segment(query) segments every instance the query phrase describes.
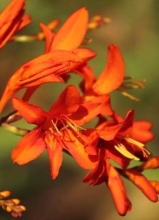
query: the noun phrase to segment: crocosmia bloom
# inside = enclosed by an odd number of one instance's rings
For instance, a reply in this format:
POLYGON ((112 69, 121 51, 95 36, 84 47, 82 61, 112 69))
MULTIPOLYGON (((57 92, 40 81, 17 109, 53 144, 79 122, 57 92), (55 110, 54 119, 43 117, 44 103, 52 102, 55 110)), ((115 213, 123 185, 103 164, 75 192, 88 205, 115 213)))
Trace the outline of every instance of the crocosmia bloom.
POLYGON ((0 48, 2 48, 6 43, 17 31, 21 29, 25 26, 29 24, 31 21, 29 16, 28 15, 24 15, 25 9, 25 1, 27 0, 12 0, 11 2, 6 8, 0 15, 0 48))
POLYGON ((29 104, 17 98, 13 98, 13 105, 26 120, 29 123, 38 125, 34 129, 21 139, 17 146, 16 146, 12 152, 12 160, 17 163, 21 165, 27 163, 32 160, 38 157, 44 150, 46 148, 49 156, 51 171, 51 175, 54 180, 57 176, 62 162, 62 149, 66 150, 68 153, 72 155, 75 160, 82 168, 86 169, 90 169, 94 168, 95 164, 95 160, 92 160, 90 156, 86 153, 84 148, 87 141, 87 137, 83 135, 79 132, 80 126, 93 118, 99 113, 100 109, 98 105, 87 108, 84 104, 81 103, 79 91, 77 90, 75 86, 71 85, 65 89, 59 97, 57 101, 53 104, 48 113, 43 110, 39 107, 29 104), (94 110, 97 108, 97 111, 94 110))
MULTIPOLYGON (((99 122, 95 129, 88 129, 85 131, 83 131, 84 134, 90 137, 91 141, 85 148, 86 152, 90 155, 95 155, 99 158, 97 160, 98 162, 95 168, 84 178, 83 182, 88 182, 92 185, 98 185, 104 182, 108 187, 110 191, 117 210, 120 215, 125 215, 131 208, 131 204, 128 198, 123 181, 120 176, 120 171, 130 179, 152 202, 156 202, 158 200, 156 191, 153 188, 149 182, 144 176, 134 169, 128 169, 128 165, 130 164, 131 160, 142 160, 147 159, 150 154, 143 143, 141 143, 137 140, 133 139, 134 135, 133 130, 134 111, 132 110, 127 113, 126 117, 119 122, 112 120, 107 120, 102 116, 99 117, 99 122), (116 162, 120 168, 116 168, 110 163, 110 159, 116 162)), ((150 137, 150 131, 147 130, 148 137, 150 137)), ((145 134, 142 139, 147 139, 144 138, 145 134)))
POLYGON ((0 103, 0 113, 8 101, 17 91, 23 88, 29 88, 27 91, 27 95, 25 95, 25 100, 29 100, 28 99, 38 86, 47 82, 61 82, 64 80, 59 76, 72 71, 78 72, 76 71, 82 67, 80 66, 86 65, 87 61, 93 58, 96 54, 92 50, 84 48, 78 48, 82 42, 88 27, 88 12, 85 8, 81 8, 73 13, 66 21, 57 33, 53 33, 49 30, 47 26, 41 24, 41 26, 45 36, 46 42, 45 54, 38 57, 28 62, 19 68, 11 77, 8 81, 2 96, 0 103), (30 89, 30 87, 34 87, 34 89, 30 89))

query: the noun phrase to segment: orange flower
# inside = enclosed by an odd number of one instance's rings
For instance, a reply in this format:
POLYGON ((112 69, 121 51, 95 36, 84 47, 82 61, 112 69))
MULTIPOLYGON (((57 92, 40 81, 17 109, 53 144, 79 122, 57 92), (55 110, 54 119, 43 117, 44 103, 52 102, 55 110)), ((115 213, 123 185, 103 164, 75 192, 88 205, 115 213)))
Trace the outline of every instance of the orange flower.
MULTIPOLYGON (((134 111, 132 110, 127 113, 126 117, 119 122, 114 120, 110 121, 106 120, 103 116, 99 116, 99 121, 95 129, 89 129, 83 132, 83 134, 89 137, 89 141, 85 147, 85 151, 92 156, 96 156, 98 161, 96 167, 84 178, 83 182, 88 182, 92 185, 98 185, 104 182, 106 183, 110 191, 115 204, 117 210, 120 215, 125 215, 131 208, 131 203, 127 197, 126 192, 123 181, 120 176, 120 172, 125 175, 128 176, 133 183, 142 190, 142 191, 151 201, 156 202, 157 200, 157 195, 155 191, 147 179, 141 174, 137 171, 131 170, 127 168, 131 160, 138 160, 148 158, 149 152, 146 150, 145 145, 132 138, 131 133, 133 127, 134 111), (110 159, 117 163, 121 168, 116 169, 110 164, 109 159, 110 159)), ((138 166, 137 169, 141 169, 138 166)))
POLYGON ((40 108, 27 103, 17 98, 13 98, 13 105, 26 120, 29 123, 38 125, 38 126, 21 139, 17 146, 16 146, 12 152, 12 160, 17 163, 21 165, 27 163, 32 160, 36 158, 43 152, 46 146, 50 162, 51 170, 51 175, 54 180, 57 176, 62 162, 62 150, 64 149, 72 155, 76 161, 82 168, 87 169, 91 169, 95 167, 95 162, 88 155, 85 151, 84 147, 87 141, 87 137, 83 135, 79 132, 79 126, 85 123, 95 117, 99 112, 98 104, 96 105, 97 111, 94 111, 95 105, 88 109, 84 104, 81 104, 80 95, 77 89, 72 85, 66 88, 59 97, 57 101, 53 104, 48 113, 44 111, 40 108))
POLYGON ((74 52, 72 52, 61 50, 55 50, 51 53, 47 53, 36 58, 25 64, 21 67, 12 75, 7 84, 3 93, 2 97, 0 101, 0 113, 1 113, 6 104, 11 97, 18 91, 23 88, 36 87, 44 83, 51 82, 63 82, 62 77, 61 79, 60 75, 67 73, 71 71, 78 66, 83 65, 84 59, 89 59, 93 57, 94 57, 95 53, 93 51, 85 49, 82 50, 82 58, 78 55, 81 51, 79 49, 74 52))
MULTIPOLYGON (((117 151, 125 157, 129 159, 129 160, 134 159, 134 160, 147 159, 150 153, 147 150, 144 144, 135 139, 132 138, 131 134, 132 128, 133 130, 134 111, 130 109, 127 114, 124 120, 123 120, 119 123, 116 124, 113 122, 104 120, 97 126, 96 131, 100 138, 104 140, 106 145, 108 149, 111 149, 110 152, 112 156, 115 149, 117 151), (110 147, 107 146, 111 145, 110 146, 110 147)), ((124 167, 122 163, 117 160, 115 161, 120 164, 123 168, 124 167)))
POLYGON ((7 7, 0 15, 0 48, 2 48, 13 35, 19 30, 30 23, 31 21, 29 16, 28 15, 24 15, 25 10, 24 8, 25 4, 25 0, 12 0, 10 4, 7 7))
POLYGON ((131 204, 128 198, 127 197, 126 192, 123 181, 122 180, 119 174, 116 170, 109 162, 108 157, 106 152, 103 148, 99 148, 98 151, 98 161, 97 165, 93 171, 86 175, 84 179, 83 178, 83 182, 89 182, 91 186, 92 185, 98 185, 104 182, 106 183, 110 191, 117 210, 120 215, 125 215, 131 208, 131 204))
MULTIPOLYGON (((139 120, 137 121, 133 121, 133 122, 130 134, 132 139, 136 140, 143 143, 146 143, 152 140, 154 137, 153 133, 150 131, 152 127, 152 123, 148 121, 144 120, 139 120)), ((115 123, 119 123, 123 122, 124 119, 119 116, 115 111, 113 114, 113 117, 115 121, 115 123)))
POLYGON ((58 32, 52 36, 51 32, 48 28, 43 25, 42 26, 46 39, 46 43, 47 47, 46 51, 47 53, 32 60, 21 67, 12 75, 7 84, 4 92, 0 102, 0 112, 1 112, 9 99, 19 90, 23 88, 29 88, 23 98, 27 101, 35 90, 42 84, 48 82, 61 82, 63 81, 60 75, 73 71, 75 71, 82 66, 86 64, 87 61, 93 58, 96 54, 92 51, 88 49, 82 48, 78 49, 77 47, 81 44, 87 29, 88 21, 88 13, 85 8, 81 8, 72 14, 66 21, 58 32))

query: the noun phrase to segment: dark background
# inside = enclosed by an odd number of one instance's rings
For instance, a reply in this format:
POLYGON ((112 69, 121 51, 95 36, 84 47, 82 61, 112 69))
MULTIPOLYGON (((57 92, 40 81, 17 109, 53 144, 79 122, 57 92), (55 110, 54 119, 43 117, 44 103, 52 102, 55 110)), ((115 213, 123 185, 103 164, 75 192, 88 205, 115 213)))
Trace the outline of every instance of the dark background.
MULTIPOLYGON (((111 43, 117 44, 121 50, 125 61, 127 75, 132 76, 136 79, 147 79, 144 90, 132 91, 132 94, 140 98, 141 102, 134 102, 123 96, 118 92, 112 93, 112 100, 113 108, 120 114, 124 116, 129 109, 135 109, 135 118, 149 120, 153 122, 153 131, 155 134, 155 138, 152 142, 148 144, 148 148, 154 155, 159 153, 159 122, 158 118, 159 106, 158 88, 159 78, 159 2, 155 0, 136 1, 116 0, 100 0, 96 1, 88 0, 71 0, 67 1, 61 0, 28 0, 26 4, 26 12, 32 16, 32 24, 25 28, 22 32, 24 34, 31 34, 39 31, 38 23, 41 22, 47 23, 54 18, 59 18, 63 21, 75 10, 81 7, 86 6, 90 13, 90 17, 99 14, 111 18, 112 22, 107 26, 102 27, 89 33, 86 37, 91 37, 94 41, 88 46, 97 52, 97 56, 90 65, 95 69, 96 75, 100 74, 105 64, 107 50, 107 46, 111 43)), ((79 168, 71 158, 65 155, 63 165, 61 169, 60 174, 56 180, 51 180, 46 152, 36 160, 24 166, 13 165, 10 157, 10 153, 20 138, 2 129, 1 130, 0 145, 1 149, 0 158, 0 191, 8 189, 12 191, 12 197, 16 197, 20 198, 23 204, 27 206, 27 210, 22 217, 23 220, 101 220, 123 219, 117 213, 107 188, 104 184, 95 187, 91 187, 81 182, 86 173, 79 168)), ((5 84, 14 71, 27 61, 43 53, 44 42, 33 42, 31 43, 8 43, 0 52, 0 94, 2 94, 5 84)), ((133 207, 131 211, 124 219, 127 220, 138 220, 142 219, 147 220, 158 220, 159 216, 158 208, 159 204, 154 204, 147 200, 143 194, 129 182, 125 181, 128 195, 132 202, 133 207)), ((48 109, 58 96, 64 85, 50 84, 41 86, 32 98, 31 102, 48 109)), ((159 179, 159 175, 158 170, 146 173, 149 179, 159 179)), ((10 215, 0 210, 0 220, 8 220, 13 218, 10 215)), ((0 5, 0 10, 3 10, 10 1, 6 0, 1 0, 0 5)), ((8 113, 12 110, 10 102, 3 113, 4 115, 8 113)), ((78 84, 79 78, 74 76, 72 82, 78 84)), ((18 126, 28 126, 23 120, 18 126)))

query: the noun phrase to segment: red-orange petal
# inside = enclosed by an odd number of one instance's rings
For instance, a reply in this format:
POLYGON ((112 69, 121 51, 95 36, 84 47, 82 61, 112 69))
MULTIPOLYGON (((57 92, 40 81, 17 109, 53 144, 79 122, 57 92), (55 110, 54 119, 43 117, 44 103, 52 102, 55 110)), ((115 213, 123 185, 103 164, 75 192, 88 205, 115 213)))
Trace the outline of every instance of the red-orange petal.
POLYGON ((62 78, 59 75, 66 73, 70 71, 70 63, 79 63, 83 62, 78 56, 71 52, 67 51, 60 50, 56 50, 51 53, 47 53, 36 58, 28 62, 22 66, 12 75, 8 81, 4 92, 0 101, 0 113, 1 113, 6 104, 11 97, 18 91, 23 88, 26 88, 43 84, 47 82, 62 82, 62 78))
POLYGON ((57 117, 61 115, 68 115, 76 111, 79 107, 81 101, 80 94, 77 88, 73 85, 68 85, 60 95, 58 99, 53 105, 49 111, 50 115, 50 116, 57 115, 57 117))
POLYGON ((96 56, 96 53, 94 51, 87 48, 78 48, 76 49, 72 52, 78 56, 78 57, 82 59, 83 62, 86 62, 90 60, 96 56))
POLYGON ((120 129, 120 134, 124 136, 125 136, 130 133, 133 125, 134 115, 134 110, 129 110, 126 115, 125 119, 124 119, 120 129))
POLYGON ((107 94, 108 94, 118 88, 121 84, 123 82, 125 69, 124 62, 121 53, 119 49, 116 45, 111 44, 108 48, 108 58, 106 66, 104 70, 100 75, 95 83, 94 83, 93 87, 94 93, 95 91, 98 95, 107 94))
POLYGON ((107 167, 108 175, 108 180, 107 184, 112 196, 114 202, 117 210, 120 215, 125 215, 131 208, 131 204, 128 198, 127 197, 126 192, 123 181, 122 180, 120 176, 116 170, 112 165, 110 165, 107 167))
POLYGON ((83 40, 84 37, 87 30, 88 24, 88 12, 85 8, 81 8, 73 13, 65 22, 58 32, 57 33, 54 39, 51 50, 57 49, 72 50, 73 50, 79 46, 83 40))
POLYGON ((43 139, 43 135, 40 128, 33 130, 23 137, 17 145, 13 150, 11 156, 12 160, 20 165, 26 164, 27 163, 35 159, 44 151, 45 147, 45 143, 43 139))
POLYGON ((82 104, 76 112, 69 117, 75 122, 75 123, 79 125, 83 125, 95 118, 100 112, 101 108, 101 103, 85 103, 87 104, 82 104))
POLYGON ((130 135, 132 136, 130 137, 142 143, 146 143, 154 138, 154 134, 149 130, 152 128, 152 123, 151 123, 147 121, 134 121, 132 129, 130 135))
POLYGON ((42 125, 45 121, 47 117, 47 113, 40 108, 40 107, 32 105, 26 102, 24 102, 24 101, 14 97, 12 100, 13 107, 24 117, 27 122, 31 124, 42 125))
POLYGON ((61 167, 63 157, 62 156, 62 148, 58 140, 55 136, 52 135, 54 134, 48 133, 45 136, 45 141, 47 149, 47 151, 50 163, 51 177, 54 179, 58 176, 60 167, 61 167))
POLYGON ((149 158, 148 160, 136 168, 140 171, 142 171, 148 169, 155 169, 159 168, 159 156, 157 156, 155 157, 149 158))
POLYGON ((25 27, 27 25, 31 23, 31 19, 30 15, 24 15, 21 20, 18 27, 18 31, 25 27))
POLYGON ((53 40, 53 39, 55 35, 56 34, 52 32, 48 27, 49 26, 47 26, 42 23, 39 24, 45 37, 45 42, 46 40, 45 47, 45 53, 51 52, 50 51, 51 47, 53 40))
POLYGON ((11 2, 6 8, 0 15, 0 48, 4 46, 5 44, 10 38, 17 30, 19 27, 19 25, 23 16, 24 12, 24 5, 26 0, 12 0, 11 2))
POLYGON ((99 136, 101 138, 104 140, 109 141, 113 140, 118 133, 121 127, 121 124, 117 124, 117 125, 108 126, 103 129, 104 130, 98 129, 97 128, 96 132, 99 136))
POLYGON ((150 183, 146 178, 146 177, 136 170, 134 169, 130 169, 126 171, 125 172, 125 173, 129 178, 142 192, 149 200, 153 202, 157 202, 158 201, 158 197, 156 192, 152 185, 150 183))
POLYGON ((78 135, 69 129, 66 130, 68 131, 64 130, 63 131, 63 135, 64 139, 63 140, 64 144, 64 148, 70 153, 78 164, 78 165, 84 169, 93 169, 96 165, 96 161, 94 157, 89 156, 86 152, 84 148, 85 148, 84 143, 82 143, 81 138, 81 136, 78 137, 78 135))

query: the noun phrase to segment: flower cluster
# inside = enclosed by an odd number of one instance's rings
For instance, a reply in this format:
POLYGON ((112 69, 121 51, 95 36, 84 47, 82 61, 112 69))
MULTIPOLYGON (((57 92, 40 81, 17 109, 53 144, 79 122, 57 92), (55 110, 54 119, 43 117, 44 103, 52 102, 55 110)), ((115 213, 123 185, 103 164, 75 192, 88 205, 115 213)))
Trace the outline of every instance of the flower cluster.
POLYGON ((2 208, 3 209, 7 211, 7 212, 11 212, 11 215, 14 217, 20 217, 22 216, 22 212, 26 210, 25 206, 19 205, 20 201, 19 199, 6 199, 6 197, 10 196, 11 192, 10 194, 10 191, 2 191, 4 192, 0 192, 0 205, 2 208))
POLYGON ((12 105, 15 111, 1 118, 1 127, 6 129, 15 134, 23 136, 13 150, 11 154, 12 160, 20 165, 25 164, 35 159, 46 149, 50 163, 51 176, 53 180, 59 175, 59 171, 62 164, 63 157, 63 153, 70 154, 80 167, 90 171, 84 178, 82 182, 87 182, 91 185, 98 185, 104 182, 109 189, 117 210, 120 215, 125 215, 131 208, 131 203, 128 198, 122 177, 126 177, 131 181, 144 193, 147 198, 153 202, 158 202, 159 184, 157 181, 150 181, 142 174, 142 170, 158 168, 159 164, 159 158, 150 158, 150 154, 145 145, 154 138, 150 130, 152 125, 147 121, 134 121, 134 110, 129 110, 124 119, 111 107, 111 93, 116 90, 132 99, 137 99, 125 91, 130 88, 143 88, 142 81, 131 81, 130 77, 125 76, 125 67, 122 55, 117 45, 111 44, 108 47, 107 61, 100 75, 96 77, 88 61, 94 59, 96 52, 90 49, 85 47, 91 41, 85 37, 87 32, 100 26, 109 23, 110 19, 96 16, 89 22, 89 14, 85 7, 79 9, 69 16, 57 32, 55 30, 59 23, 59 19, 54 19, 47 25, 40 23, 41 32, 37 34, 22 36, 16 34, 19 30, 31 22, 30 16, 25 14, 25 0, 12 0, 8 6, 0 15, 0 48, 4 47, 6 43, 13 41, 36 41, 45 40, 45 46, 44 53, 22 65, 12 75, 8 80, 0 101, 0 114, 9 100, 12 100, 12 105), (70 76, 73 72, 81 77, 81 82, 78 89, 75 85, 68 85, 59 96, 57 100, 53 103, 48 112, 44 111, 41 107, 29 103, 29 99, 42 84, 50 82, 63 83, 69 83, 70 76), (13 126, 11 123, 17 121, 23 117, 30 124, 36 125, 31 131, 13 126), (132 160, 143 161, 143 164, 129 169, 129 165, 132 160), (86 123, 96 119, 98 121, 95 127, 85 128, 86 123), (15 97, 17 92, 26 87, 26 91, 21 99, 15 97), (113 164, 112 161, 116 163, 116 168, 113 164))

